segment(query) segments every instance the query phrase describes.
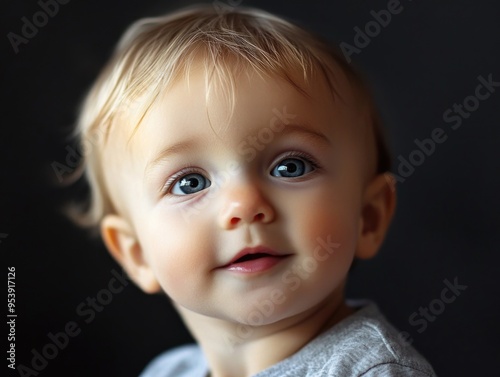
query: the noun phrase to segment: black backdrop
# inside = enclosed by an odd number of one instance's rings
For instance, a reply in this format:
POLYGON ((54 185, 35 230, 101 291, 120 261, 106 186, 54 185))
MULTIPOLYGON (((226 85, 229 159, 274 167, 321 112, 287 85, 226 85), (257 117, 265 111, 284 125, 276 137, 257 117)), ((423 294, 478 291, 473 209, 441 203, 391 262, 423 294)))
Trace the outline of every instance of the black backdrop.
MULTIPOLYGON (((405 180, 398 183, 399 201, 395 220, 382 250, 374 260, 359 264, 352 274, 348 288, 349 296, 375 299, 390 320, 406 334, 442 376, 494 376, 499 358, 499 237, 499 122, 500 88, 492 86, 488 99, 473 99, 481 79, 500 82, 500 7, 496 1, 448 1, 400 0, 403 9, 377 34, 372 22, 371 41, 351 56, 371 80, 391 141, 396 172, 405 180), (441 133, 448 138, 426 154, 420 153, 415 138, 421 141, 441 133), (443 303, 441 294, 447 285, 455 282, 463 286, 453 302, 443 303), (467 109, 460 118, 445 119, 448 109, 465 102, 467 109), (414 163, 414 169, 399 167, 403 158, 414 163), (427 320, 420 308, 431 307, 427 320)), ((62 190, 55 187, 51 162, 65 162, 67 139, 79 101, 105 61, 120 34, 133 19, 187 4, 183 2, 64 0, 54 16, 36 15, 43 7, 34 1, 2 1, 2 86, 0 141, 1 165, 1 210, 0 247, 4 265, 16 267, 16 365, 31 366, 35 352, 58 353, 47 365, 35 359, 41 376, 135 376, 154 355, 173 346, 192 340, 164 297, 144 295, 130 283, 109 298, 103 290, 120 270, 99 242, 90 240, 56 211, 59 205, 70 196, 79 194, 80 189, 62 190), (41 27, 17 46, 18 53, 9 40, 9 32, 22 36, 23 16, 32 21, 34 15, 41 27), (49 335, 64 331, 80 332, 56 349, 49 335), (98 310, 89 310, 86 299, 98 296, 109 303, 98 310)), ((355 45, 355 27, 365 28, 374 18, 372 12, 388 8, 388 1, 247 1, 241 5, 258 6, 296 21, 330 39, 355 45)), ((4 325, 4 351, 10 325, 4 325)), ((14 375, 4 357, 2 368, 14 375)), ((216 4, 237 4, 223 0, 216 4)), ((478 92, 484 98, 488 92, 478 92)))

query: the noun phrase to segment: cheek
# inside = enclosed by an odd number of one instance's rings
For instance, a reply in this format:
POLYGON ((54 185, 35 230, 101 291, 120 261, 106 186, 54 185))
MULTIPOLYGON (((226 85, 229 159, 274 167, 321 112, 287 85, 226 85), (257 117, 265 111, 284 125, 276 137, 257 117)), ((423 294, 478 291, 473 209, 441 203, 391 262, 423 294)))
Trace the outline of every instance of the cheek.
POLYGON ((177 300, 190 295, 198 277, 189 275, 204 268, 208 268, 210 260, 210 250, 207 250, 207 246, 210 242, 208 233, 203 230, 209 228, 193 218, 188 224, 180 218, 178 213, 167 213, 158 211, 149 221, 145 222, 141 234, 141 243, 148 262, 155 273, 156 277, 163 289, 172 299, 177 300), (196 229, 196 235, 193 234, 193 229, 196 229))
MULTIPOLYGON (((322 187, 315 191, 307 200, 303 200, 296 204, 293 224, 289 232, 295 245, 302 253, 303 257, 302 262, 304 269, 314 272, 309 279, 312 285, 320 284, 325 290, 323 292, 336 289, 346 277, 355 254, 358 235, 358 223, 359 219, 353 197, 346 194, 342 195, 338 194, 339 190, 331 185, 322 185, 322 187)), ((320 295, 320 290, 310 292, 311 300, 322 298, 315 296, 320 295)))
POLYGON ((343 251, 349 253, 353 253, 357 239, 357 225, 359 218, 351 199, 343 195, 336 195, 334 190, 325 185, 323 189, 317 190, 306 200, 296 201, 294 209, 295 216, 290 216, 293 220, 292 230, 290 235, 296 234, 301 236, 300 238, 309 243, 307 250, 314 250, 318 245, 318 238, 325 240, 328 238, 332 242, 340 244, 343 251))
POLYGON ((317 265, 317 276, 324 284, 326 275, 332 284, 332 288, 336 286, 345 278, 351 264, 355 251, 357 238, 353 219, 348 217, 347 213, 342 214, 338 207, 334 208, 323 205, 316 210, 309 216, 304 216, 303 231, 303 239, 307 242, 303 247, 311 265, 317 265))
POLYGON ((284 215, 287 219, 286 234, 298 255, 296 261, 292 267, 285 285, 284 291, 296 298, 292 306, 284 308, 283 316, 306 310, 318 304, 331 295, 342 295, 343 285, 352 262, 357 240, 357 221, 356 212, 352 207, 353 202, 344 196, 338 195, 339 200, 332 197, 332 191, 325 184, 322 188, 314 190, 300 200, 295 200, 284 215))

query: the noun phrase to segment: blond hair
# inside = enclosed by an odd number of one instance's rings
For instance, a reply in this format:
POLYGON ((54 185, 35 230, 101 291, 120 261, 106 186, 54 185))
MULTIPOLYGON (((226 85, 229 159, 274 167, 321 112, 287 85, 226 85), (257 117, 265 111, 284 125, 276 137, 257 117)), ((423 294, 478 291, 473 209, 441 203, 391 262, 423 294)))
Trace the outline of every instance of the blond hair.
MULTIPOLYGON (((139 98, 144 99, 135 119, 137 126, 162 91, 169 87, 176 78, 188 74, 193 62, 201 60, 209 74, 210 81, 215 78, 233 105, 236 72, 249 68, 260 74, 279 77, 287 81, 303 94, 307 95, 292 73, 299 73, 305 84, 315 75, 322 75, 335 95, 335 83, 334 66, 339 67, 362 96, 370 99, 369 94, 358 75, 330 45, 288 21, 257 9, 239 7, 230 12, 218 12, 212 5, 198 5, 174 12, 161 17, 141 19, 130 26, 119 42, 111 58, 86 96, 77 122, 76 133, 82 146, 87 144, 81 168, 90 186, 90 195, 87 202, 76 206, 72 205, 69 214, 78 224, 96 229, 104 215, 116 212, 104 182, 101 152, 111 128, 116 126, 113 121, 139 98), (93 147, 88 148, 88 140, 93 141, 93 147)), ((370 105, 377 150, 377 172, 388 171, 390 159, 374 107, 370 105)))

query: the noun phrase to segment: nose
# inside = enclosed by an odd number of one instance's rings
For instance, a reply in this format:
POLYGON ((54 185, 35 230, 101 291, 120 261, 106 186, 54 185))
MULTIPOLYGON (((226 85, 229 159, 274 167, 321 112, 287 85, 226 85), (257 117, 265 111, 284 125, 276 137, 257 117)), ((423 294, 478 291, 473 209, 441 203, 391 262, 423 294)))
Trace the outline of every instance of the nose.
POLYGON ((247 182, 225 189, 223 205, 219 217, 219 225, 224 229, 229 230, 246 224, 261 223, 268 223, 274 220, 275 214, 273 207, 256 186, 247 182))

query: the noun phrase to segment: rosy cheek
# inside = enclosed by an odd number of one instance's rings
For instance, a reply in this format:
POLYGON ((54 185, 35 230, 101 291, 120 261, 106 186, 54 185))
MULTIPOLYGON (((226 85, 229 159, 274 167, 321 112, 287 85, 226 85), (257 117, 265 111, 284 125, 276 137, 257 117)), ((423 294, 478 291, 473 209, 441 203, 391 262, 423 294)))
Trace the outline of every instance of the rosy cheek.
POLYGON ((144 224, 142 236, 145 241, 143 245, 146 254, 160 284, 167 294, 175 299, 189 293, 193 285, 198 284, 203 275, 201 271, 206 270, 210 265, 210 256, 212 251, 209 247, 210 241, 206 234, 207 227, 194 219, 187 225, 177 213, 169 214, 159 211, 157 216, 153 216, 144 224))
POLYGON ((340 201, 333 200, 331 196, 323 195, 316 195, 310 200, 308 200, 298 206, 296 213, 300 214, 296 223, 296 229, 293 233, 302 234, 304 239, 308 244, 307 249, 311 252, 322 242, 317 239, 328 240, 333 243, 340 244, 339 250, 346 254, 352 253, 356 239, 356 220, 353 211, 349 209, 349 205, 340 201))
POLYGON ((144 252, 152 269, 154 270, 156 277, 163 289, 169 293, 170 287, 179 285, 182 278, 182 272, 186 269, 182 266, 185 262, 186 251, 191 247, 182 242, 183 237, 179 229, 173 228, 172 224, 159 220, 154 220, 147 223, 142 235, 144 252))

